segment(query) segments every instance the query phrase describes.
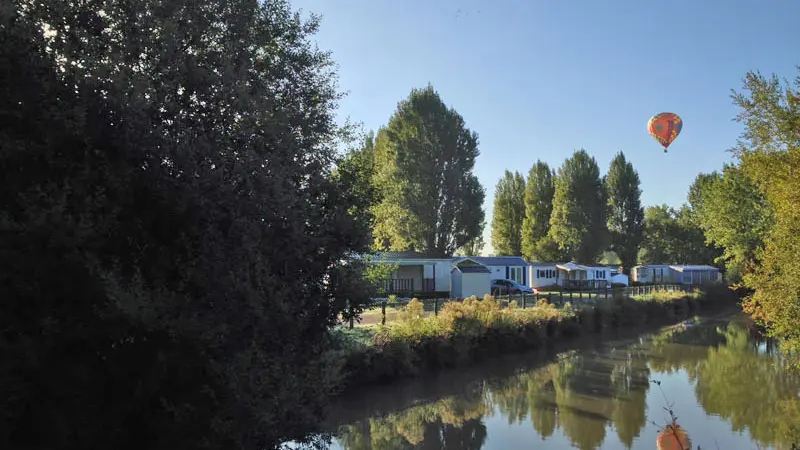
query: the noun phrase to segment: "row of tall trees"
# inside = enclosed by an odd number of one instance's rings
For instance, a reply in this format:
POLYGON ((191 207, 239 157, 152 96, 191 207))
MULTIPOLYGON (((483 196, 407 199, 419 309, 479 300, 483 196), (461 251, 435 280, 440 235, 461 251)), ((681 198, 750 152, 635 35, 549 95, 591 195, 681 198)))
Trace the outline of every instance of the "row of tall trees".
POLYGON ((775 336, 784 339, 784 348, 800 353, 800 259, 800 144, 800 77, 796 78, 793 85, 774 76, 766 77, 756 72, 746 74, 743 92, 733 92, 733 100, 740 110, 737 120, 744 125, 744 131, 733 152, 735 159, 719 171, 698 176, 690 191, 690 202, 694 207, 697 224, 703 230, 706 240, 722 249, 719 259, 742 285, 754 292, 745 303, 745 309, 765 325, 775 336))
MULTIPOLYGON (((526 181, 519 173, 507 172, 497 184, 492 225, 492 242, 497 254, 521 255, 530 260, 554 261, 570 259, 585 262, 595 262, 604 253, 617 256, 626 271, 637 264, 659 263, 674 264, 716 264, 722 251, 718 240, 707 240, 700 226, 701 219, 716 224, 722 219, 700 216, 700 181, 691 188, 688 203, 676 209, 665 205, 642 206, 640 180, 637 172, 621 151, 612 159, 607 173, 601 177, 597 162, 582 149, 564 161, 557 173, 543 161, 537 161, 530 170, 526 181)), ((702 175, 698 180, 706 181, 718 175, 702 175)))
POLYGON ((368 202, 368 206, 358 212, 371 221, 375 249, 399 251, 416 251, 438 256, 451 256, 458 250, 481 250, 484 219, 483 203, 486 192, 473 172, 476 158, 479 154, 477 134, 467 128, 463 116, 445 104, 431 85, 421 89, 413 89, 408 98, 400 102, 387 124, 365 138, 363 145, 350 153, 343 163, 343 169, 357 175, 359 191, 368 202))
POLYGON ((571 259, 584 262, 594 262, 607 249, 614 251, 627 269, 632 267, 636 262, 644 231, 644 213, 641 206, 638 174, 620 151, 612 161, 607 174, 602 177, 596 160, 584 150, 578 150, 555 172, 544 161, 537 161, 529 171, 527 181, 521 174, 507 171, 496 187, 492 225, 492 244, 498 254, 521 255, 530 260, 550 260, 571 259))
MULTIPOLYGON (((484 212, 481 206, 486 194, 473 172, 478 153, 478 136, 466 127, 464 120, 454 109, 447 107, 431 85, 421 89, 413 89, 408 98, 401 101, 385 126, 367 134, 340 164, 338 171, 341 177, 355 186, 354 193, 362 201, 351 210, 355 216, 369 223, 374 249, 400 251, 411 250, 439 256, 478 254, 483 247, 484 212)), ((496 186, 491 231, 492 243, 497 254, 522 255, 531 260, 551 260, 572 259, 591 263, 607 250, 616 255, 626 270, 639 262, 704 263, 714 261, 713 249, 705 244, 703 234, 697 232, 690 204, 676 210, 663 206, 650 207, 646 215, 641 203, 638 174, 622 152, 613 159, 605 176, 601 176, 596 160, 584 150, 578 150, 555 172, 542 160, 535 163, 526 177, 518 172, 507 171, 496 186)))

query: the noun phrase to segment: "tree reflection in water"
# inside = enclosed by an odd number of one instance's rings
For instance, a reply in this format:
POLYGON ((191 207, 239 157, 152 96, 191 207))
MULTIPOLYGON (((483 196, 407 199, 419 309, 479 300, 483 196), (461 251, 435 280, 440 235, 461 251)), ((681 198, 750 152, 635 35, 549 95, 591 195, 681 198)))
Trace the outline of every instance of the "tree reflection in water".
MULTIPOLYGON (((433 449, 481 449, 489 431, 484 423, 485 418, 497 413, 511 425, 523 426, 527 423, 545 440, 561 432, 575 448, 596 449, 606 440, 607 429, 613 429, 621 443, 630 449, 647 422, 646 403, 651 378, 660 373, 685 372, 694 384, 697 400, 707 413, 719 416, 729 421, 733 432, 748 431, 756 444, 790 450, 792 442, 800 442, 800 378, 785 371, 776 357, 774 345, 762 339, 740 320, 726 324, 674 327, 635 344, 593 352, 567 354, 552 364, 516 375, 501 381, 481 385, 468 393, 413 407, 379 418, 373 418, 340 427, 338 442, 346 450, 433 449)), ((714 436, 703 436, 702 424, 682 424, 693 440, 705 447, 713 444, 714 436)))

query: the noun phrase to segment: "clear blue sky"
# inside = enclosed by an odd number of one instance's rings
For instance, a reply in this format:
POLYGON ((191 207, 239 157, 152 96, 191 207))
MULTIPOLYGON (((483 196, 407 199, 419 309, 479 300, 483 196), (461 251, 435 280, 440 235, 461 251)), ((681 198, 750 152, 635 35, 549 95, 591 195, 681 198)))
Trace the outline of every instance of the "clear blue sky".
POLYGON ((737 112, 730 99, 730 89, 739 89, 748 70, 794 78, 800 59, 797 49, 800 42, 800 0, 682 0, 666 2, 634 0, 595 1, 493 0, 293 0, 293 8, 323 14, 322 28, 316 39, 322 49, 330 50, 339 65, 340 86, 350 94, 341 104, 340 117, 362 122, 367 130, 385 124, 401 99, 407 97, 411 89, 432 83, 446 103, 461 113, 469 128, 479 133, 481 154, 474 170, 487 191, 485 239, 488 245, 494 187, 506 169, 526 173, 538 158, 557 168, 576 148, 586 148, 605 172, 613 155, 622 149, 641 176, 644 205, 663 204, 678 206, 684 202, 688 188, 697 174, 717 169, 731 157, 727 152, 742 130, 733 120, 737 112), (647 121, 655 112, 676 112, 685 120, 682 132, 666 155, 646 131, 647 121))

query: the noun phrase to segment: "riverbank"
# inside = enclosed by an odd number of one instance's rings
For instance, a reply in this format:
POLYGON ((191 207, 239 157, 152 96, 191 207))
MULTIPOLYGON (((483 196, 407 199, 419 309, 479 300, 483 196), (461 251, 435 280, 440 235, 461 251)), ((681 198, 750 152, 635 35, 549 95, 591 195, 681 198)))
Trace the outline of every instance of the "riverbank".
POLYGON ((474 298, 446 304, 437 316, 426 317, 421 302, 412 301, 404 309, 398 321, 387 325, 349 330, 337 329, 332 334, 335 349, 331 359, 338 362, 343 389, 390 382, 397 379, 416 376, 428 371, 467 366, 494 356, 535 349, 616 328, 675 323, 699 313, 736 305, 739 297, 724 285, 697 290, 691 293, 677 292, 665 292, 647 299, 634 298, 620 295, 580 305, 566 304, 559 308, 542 300, 534 308, 501 308, 500 303, 490 296, 480 300, 474 298))

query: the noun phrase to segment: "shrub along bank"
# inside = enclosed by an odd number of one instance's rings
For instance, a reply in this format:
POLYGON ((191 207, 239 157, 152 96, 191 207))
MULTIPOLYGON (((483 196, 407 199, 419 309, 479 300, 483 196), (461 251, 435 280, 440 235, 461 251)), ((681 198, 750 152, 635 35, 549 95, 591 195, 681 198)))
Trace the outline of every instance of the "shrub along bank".
POLYGON ((605 329, 677 322, 700 312, 736 305, 738 298, 734 292, 724 286, 714 286, 691 293, 679 292, 659 293, 647 299, 639 299, 621 295, 576 306, 568 303, 558 308, 542 299, 535 307, 524 309, 513 307, 501 309, 501 304, 489 295, 480 300, 474 297, 459 302, 447 302, 437 316, 425 317, 423 304, 415 299, 406 305, 399 320, 388 325, 371 328, 339 329, 332 332, 334 351, 331 360, 339 361, 344 386, 354 386, 389 381, 396 378, 417 375, 424 371, 461 366, 499 354, 538 348, 556 340, 562 341, 582 335, 601 332, 605 329))

